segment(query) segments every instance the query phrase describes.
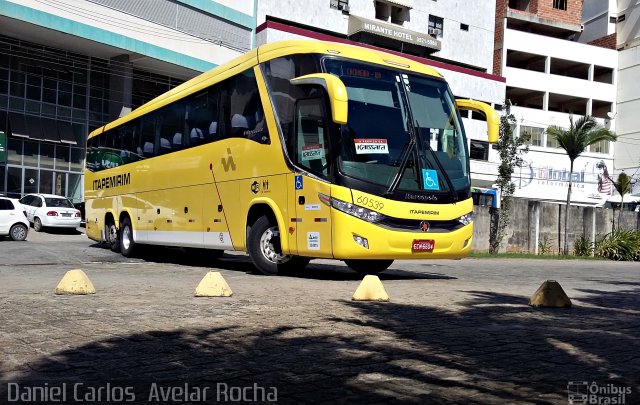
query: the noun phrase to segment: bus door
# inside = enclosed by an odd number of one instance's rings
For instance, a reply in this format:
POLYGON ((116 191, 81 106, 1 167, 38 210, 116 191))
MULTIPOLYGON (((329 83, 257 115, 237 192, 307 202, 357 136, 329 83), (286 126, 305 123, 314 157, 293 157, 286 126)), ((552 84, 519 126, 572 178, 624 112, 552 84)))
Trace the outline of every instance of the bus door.
POLYGON ((293 173, 293 182, 295 193, 296 218, 290 218, 294 222, 290 225, 295 228, 298 255, 304 256, 332 258, 331 214, 329 205, 323 203, 321 199, 330 197, 329 167, 330 159, 329 137, 328 128, 325 117, 323 99, 319 98, 299 100, 296 104, 295 135, 295 149, 292 157, 297 165, 308 172, 293 173))

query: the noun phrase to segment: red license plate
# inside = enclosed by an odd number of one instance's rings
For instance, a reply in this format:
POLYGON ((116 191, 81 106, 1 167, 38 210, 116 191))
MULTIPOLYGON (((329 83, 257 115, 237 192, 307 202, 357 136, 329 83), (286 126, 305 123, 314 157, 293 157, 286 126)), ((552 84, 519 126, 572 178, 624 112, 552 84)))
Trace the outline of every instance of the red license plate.
POLYGON ((434 250, 435 245, 435 241, 433 240, 414 240, 412 243, 412 251, 431 252, 434 250))

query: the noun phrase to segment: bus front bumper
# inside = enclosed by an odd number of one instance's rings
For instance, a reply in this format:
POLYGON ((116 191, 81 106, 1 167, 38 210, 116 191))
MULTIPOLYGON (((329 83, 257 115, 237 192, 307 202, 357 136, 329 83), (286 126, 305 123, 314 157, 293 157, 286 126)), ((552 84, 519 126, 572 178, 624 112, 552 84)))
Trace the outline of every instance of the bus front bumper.
POLYGON ((468 255, 471 248, 473 233, 473 227, 472 223, 450 232, 441 232, 435 233, 418 231, 414 232, 387 229, 333 209, 332 233, 333 241, 333 257, 338 259, 459 259, 468 255), (428 246, 433 242, 433 250, 415 250, 415 242, 423 247, 428 246), (366 244, 368 248, 364 246, 362 238, 366 239, 366 244))

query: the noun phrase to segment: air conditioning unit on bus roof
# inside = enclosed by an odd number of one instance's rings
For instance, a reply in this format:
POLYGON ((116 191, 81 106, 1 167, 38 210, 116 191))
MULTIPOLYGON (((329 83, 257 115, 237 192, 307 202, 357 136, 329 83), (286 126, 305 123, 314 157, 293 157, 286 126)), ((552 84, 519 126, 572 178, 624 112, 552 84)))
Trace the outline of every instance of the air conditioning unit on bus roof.
POLYGON ((441 36, 442 32, 442 30, 437 28, 428 28, 428 34, 431 36, 438 37, 436 36, 441 36))

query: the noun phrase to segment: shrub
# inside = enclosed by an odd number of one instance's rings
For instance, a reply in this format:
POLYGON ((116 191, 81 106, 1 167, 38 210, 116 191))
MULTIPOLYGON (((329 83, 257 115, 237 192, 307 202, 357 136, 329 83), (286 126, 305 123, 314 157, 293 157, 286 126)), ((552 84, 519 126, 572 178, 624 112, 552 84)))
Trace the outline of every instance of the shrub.
POLYGON ((550 253, 552 249, 552 241, 546 236, 544 236, 543 239, 539 240, 538 245, 538 254, 541 255, 545 255, 550 253))
POLYGON ((594 254, 597 256, 607 258, 612 260, 627 261, 640 261, 640 231, 626 230, 616 230, 596 240, 594 247, 594 254))
POLYGON ((574 241, 574 255, 579 256, 592 256, 594 248, 594 245, 584 234, 574 241))

